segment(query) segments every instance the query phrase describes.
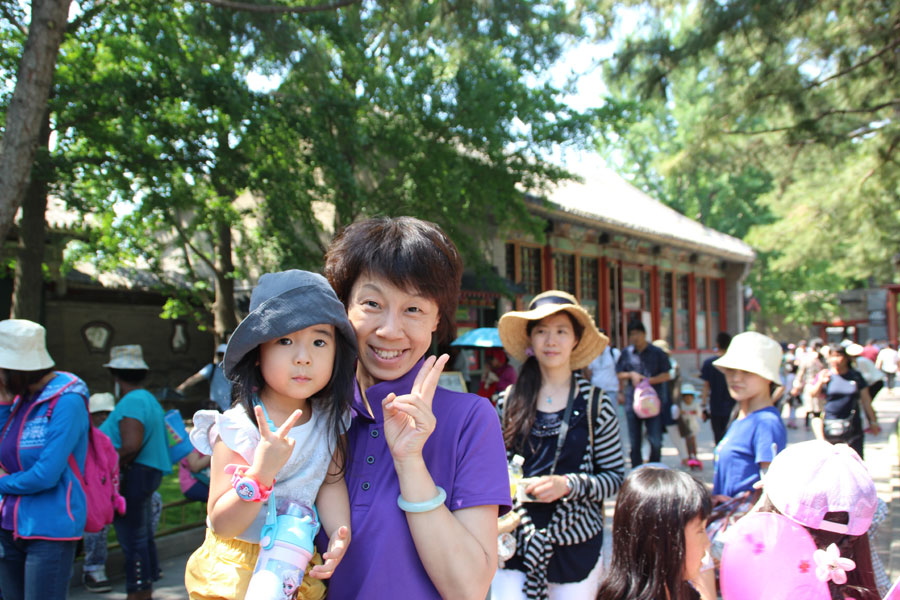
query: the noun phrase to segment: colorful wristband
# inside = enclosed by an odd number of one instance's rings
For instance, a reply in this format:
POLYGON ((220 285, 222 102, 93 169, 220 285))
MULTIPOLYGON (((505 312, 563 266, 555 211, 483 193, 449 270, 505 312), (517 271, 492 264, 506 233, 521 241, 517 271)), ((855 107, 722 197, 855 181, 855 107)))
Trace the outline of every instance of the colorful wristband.
POLYGON ((230 464, 225 467, 225 474, 232 474, 232 486, 240 499, 245 501, 256 502, 264 501, 268 499, 273 489, 275 481, 273 480, 272 486, 264 486, 256 477, 246 474, 248 467, 241 465, 230 464))
POLYGON ((439 486, 435 486, 438 491, 437 495, 432 499, 420 502, 409 502, 402 497, 402 494, 398 496, 397 503, 400 508, 405 512, 414 513, 422 513, 431 511, 437 508, 445 502, 447 495, 444 489, 439 486))

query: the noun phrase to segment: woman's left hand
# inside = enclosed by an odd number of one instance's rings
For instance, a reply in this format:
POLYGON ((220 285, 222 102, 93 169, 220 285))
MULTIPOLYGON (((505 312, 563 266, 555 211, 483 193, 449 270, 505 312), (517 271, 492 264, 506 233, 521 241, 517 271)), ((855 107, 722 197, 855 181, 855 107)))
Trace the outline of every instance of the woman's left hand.
POLYGON ((313 567, 308 574, 312 577, 319 579, 326 579, 330 578, 343 557, 350 542, 350 530, 345 526, 341 526, 330 539, 327 551, 322 556, 324 563, 313 567))
POLYGON ((449 360, 449 355, 444 354, 437 358, 431 356, 425 360, 412 386, 410 393, 397 396, 391 392, 382 402, 384 417, 384 431, 387 444, 394 460, 420 456, 423 446, 435 428, 436 422, 432 409, 434 395, 442 369, 449 360))
POLYGON ((525 488, 525 492, 536 499, 541 502, 553 502, 565 496, 569 493, 568 480, 564 475, 549 475, 539 477, 532 483, 525 488))

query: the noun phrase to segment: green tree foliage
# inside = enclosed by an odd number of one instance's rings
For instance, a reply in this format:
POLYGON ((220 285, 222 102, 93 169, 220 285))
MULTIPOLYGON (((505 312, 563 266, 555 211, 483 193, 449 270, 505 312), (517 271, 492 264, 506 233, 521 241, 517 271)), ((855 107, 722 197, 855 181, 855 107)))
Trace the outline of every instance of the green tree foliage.
POLYGON ((598 114, 573 112, 560 102, 560 91, 541 79, 569 42, 584 35, 585 17, 604 13, 603 3, 542 1, 370 2, 312 14, 270 14, 222 8, 215 3, 124 0, 111 4, 83 2, 81 23, 70 32, 61 52, 52 110, 56 135, 54 192, 85 214, 91 237, 72 258, 90 257, 103 271, 126 266, 151 269, 171 289, 170 313, 212 310, 216 333, 223 336, 234 320, 228 285, 260 270, 289 267, 318 268, 331 232, 361 216, 411 214, 440 222, 458 244, 473 267, 483 258, 483 241, 506 227, 540 228, 529 220, 517 184, 534 190, 566 174, 543 161, 542 152, 556 143, 586 138, 598 114), (262 74, 275 81, 271 91, 247 84, 250 77, 262 74), (179 264, 192 288, 186 290, 182 281, 164 279, 179 264))
POLYGON ((807 1, 745 0, 726 3, 702 0, 698 2, 635 3, 649 12, 646 26, 620 46, 610 72, 620 86, 651 115, 625 136, 619 146, 654 175, 643 178, 647 186, 666 175, 691 173, 689 187, 678 200, 665 192, 659 196, 689 215, 745 239, 762 252, 752 279, 766 309, 805 321, 827 307, 828 292, 853 287, 870 278, 886 282, 896 276, 891 258, 897 250, 900 215, 898 169, 900 62, 900 4, 888 1, 807 1), (642 129, 663 123, 668 126, 653 134, 659 140, 653 148, 641 143, 642 129), (741 199, 738 206, 722 200, 722 183, 741 199), (719 208, 721 218, 706 221, 719 208))

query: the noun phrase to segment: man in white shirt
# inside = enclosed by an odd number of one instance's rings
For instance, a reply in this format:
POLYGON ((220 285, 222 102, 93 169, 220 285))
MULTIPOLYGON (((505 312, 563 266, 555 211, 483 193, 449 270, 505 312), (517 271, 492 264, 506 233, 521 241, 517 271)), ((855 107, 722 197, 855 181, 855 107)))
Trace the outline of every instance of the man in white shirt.
POLYGON ((894 382, 898 367, 898 362, 900 358, 894 344, 888 344, 879 353, 876 360, 875 365, 884 372, 886 377, 888 391, 894 387, 894 382))

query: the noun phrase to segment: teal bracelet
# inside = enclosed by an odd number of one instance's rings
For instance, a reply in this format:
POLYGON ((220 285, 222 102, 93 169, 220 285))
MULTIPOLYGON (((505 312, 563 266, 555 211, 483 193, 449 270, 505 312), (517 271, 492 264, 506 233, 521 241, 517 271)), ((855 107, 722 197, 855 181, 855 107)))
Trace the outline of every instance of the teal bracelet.
POLYGON ((422 513, 431 511, 437 508, 445 502, 447 495, 444 489, 439 486, 435 486, 439 493, 433 498, 429 500, 420 502, 409 502, 402 497, 402 494, 398 496, 397 503, 400 509, 405 512, 414 513, 422 513))

